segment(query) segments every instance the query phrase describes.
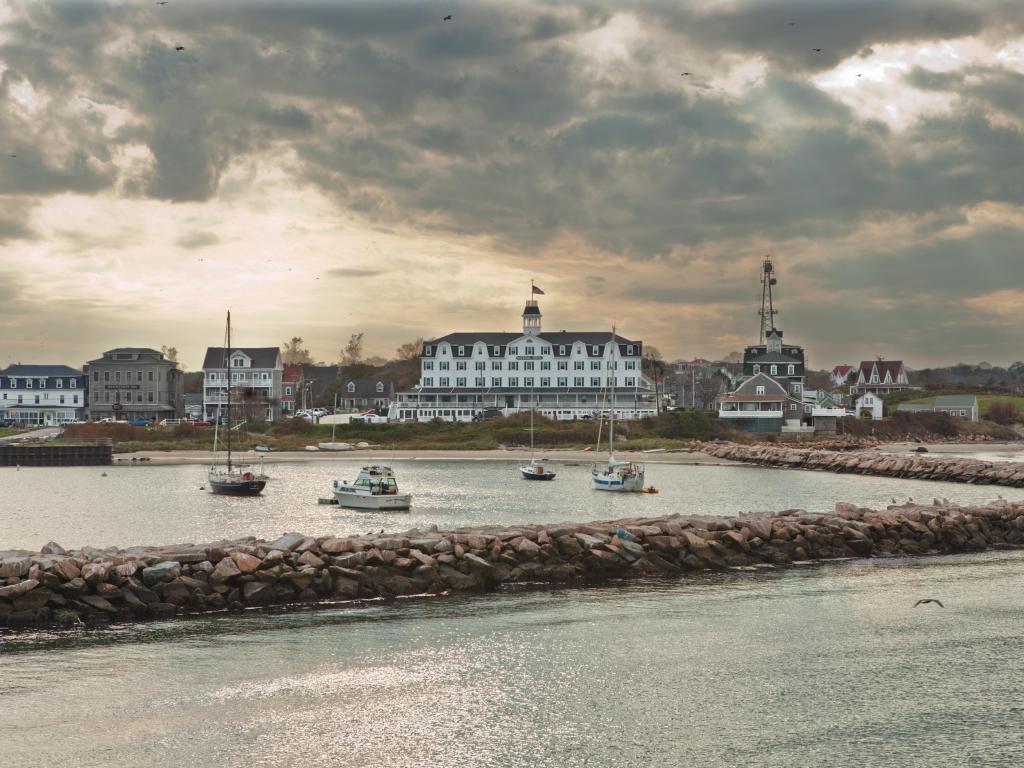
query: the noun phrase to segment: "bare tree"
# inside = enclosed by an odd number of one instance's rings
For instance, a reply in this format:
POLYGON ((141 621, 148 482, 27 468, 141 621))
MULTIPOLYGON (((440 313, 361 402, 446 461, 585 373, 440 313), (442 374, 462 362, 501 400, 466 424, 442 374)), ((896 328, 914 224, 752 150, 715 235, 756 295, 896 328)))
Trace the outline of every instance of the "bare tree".
POLYGON ((285 365, 307 365, 312 364, 313 360, 310 351, 303 346, 303 337, 292 337, 290 341, 286 342, 282 346, 282 359, 285 365))
POLYGON ((397 359, 401 361, 408 361, 417 359, 420 356, 424 340, 422 336, 412 341, 400 345, 396 351, 397 359))
POLYGON ((178 351, 176 347, 172 346, 162 345, 160 351, 166 359, 175 363, 180 370, 184 371, 185 369, 178 359, 178 351))
POLYGON ((340 366, 349 366, 361 363, 363 354, 363 345, 364 333, 351 334, 349 341, 341 351, 340 356, 340 366))

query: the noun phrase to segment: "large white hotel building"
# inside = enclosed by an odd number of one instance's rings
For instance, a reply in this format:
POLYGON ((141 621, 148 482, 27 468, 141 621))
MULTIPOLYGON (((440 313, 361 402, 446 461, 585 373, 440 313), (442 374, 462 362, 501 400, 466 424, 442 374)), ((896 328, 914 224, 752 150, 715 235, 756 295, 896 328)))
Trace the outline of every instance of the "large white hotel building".
POLYGON ((536 300, 529 300, 523 310, 523 333, 458 332, 423 343, 420 384, 411 391, 399 393, 391 407, 390 418, 405 421, 428 421, 436 418, 448 421, 468 421, 500 411, 503 416, 536 409, 537 413, 553 419, 568 420, 591 417, 614 408, 617 418, 634 419, 656 414, 655 393, 641 371, 642 343, 607 332, 542 332, 542 315, 536 300))

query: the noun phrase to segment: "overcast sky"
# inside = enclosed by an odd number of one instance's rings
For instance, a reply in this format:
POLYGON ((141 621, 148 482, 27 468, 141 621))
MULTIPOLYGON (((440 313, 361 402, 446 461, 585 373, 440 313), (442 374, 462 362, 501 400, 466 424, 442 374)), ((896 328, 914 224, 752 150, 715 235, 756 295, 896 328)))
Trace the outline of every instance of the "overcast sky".
POLYGON ((237 344, 262 347, 301 334, 317 358, 333 362, 349 333, 365 332, 368 353, 389 356, 401 342, 456 331, 516 329, 531 277, 547 292, 541 301, 547 329, 604 329, 615 323, 624 335, 653 343, 669 358, 723 355, 757 339, 760 258, 777 257, 779 325, 819 368, 884 354, 916 368, 965 360, 1004 364, 1023 358, 1020 308, 1024 297, 1024 15, 1019 2, 922 0, 663 2, 220 2, 76 2, 6 2, 0 5, 0 361, 81 363, 112 347, 176 345, 186 366, 197 368, 207 345, 220 343, 225 309, 232 308, 237 344))

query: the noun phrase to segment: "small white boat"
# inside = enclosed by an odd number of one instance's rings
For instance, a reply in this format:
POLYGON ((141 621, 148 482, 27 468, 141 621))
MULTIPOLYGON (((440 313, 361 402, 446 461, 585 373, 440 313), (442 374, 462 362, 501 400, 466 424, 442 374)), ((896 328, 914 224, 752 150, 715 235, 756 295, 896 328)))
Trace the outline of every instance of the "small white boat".
POLYGON ((316 446, 312 445, 308 445, 304 447, 305 452, 306 451, 312 452, 316 452, 320 450, 320 448, 316 446))
MULTIPOLYGON (((592 470, 592 480, 594 489, 603 491, 644 493, 645 465, 632 462, 615 460, 614 452, 615 395, 614 376, 613 372, 611 390, 611 406, 609 415, 608 460, 607 465, 593 465, 592 470)), ((612 340, 615 341, 615 331, 613 327, 612 340)))
POLYGON ((332 441, 328 442, 322 442, 317 444, 320 451, 350 451, 355 449, 355 446, 349 443, 343 442, 335 442, 332 441))
POLYGON ((606 467, 595 466, 592 470, 592 477, 596 489, 608 491, 633 492, 642 492, 644 488, 645 467, 634 462, 618 461, 611 457, 606 467))
POLYGON ((536 460, 534 450, 534 413, 532 388, 531 390, 530 434, 531 462, 526 466, 521 466, 520 471, 523 478, 527 480, 545 481, 554 480, 557 474, 545 468, 546 460, 544 459, 536 460))
POLYGON ((332 486, 333 494, 339 506, 359 509, 382 510, 408 510, 411 505, 411 493, 400 494, 393 472, 390 467, 374 465, 362 468, 355 482, 349 484, 345 481, 334 480, 332 486))

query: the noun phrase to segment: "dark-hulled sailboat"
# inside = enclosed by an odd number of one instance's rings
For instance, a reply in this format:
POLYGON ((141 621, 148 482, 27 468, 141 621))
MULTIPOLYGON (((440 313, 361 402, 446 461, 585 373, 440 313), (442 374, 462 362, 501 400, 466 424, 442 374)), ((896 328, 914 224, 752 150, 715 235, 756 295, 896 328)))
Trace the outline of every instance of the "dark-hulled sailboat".
MULTIPOLYGON (((227 457, 226 466, 217 465, 210 468, 208 472, 208 481, 211 492, 218 495, 257 496, 263 491, 269 478, 264 473, 261 465, 257 470, 245 464, 232 464, 231 429, 231 382, 229 377, 227 383, 227 457)), ((224 367, 226 372, 230 372, 231 344, 230 310, 227 314, 226 337, 224 352, 224 367)), ((214 434, 214 452, 216 452, 218 432, 222 420, 219 412, 214 434)))

